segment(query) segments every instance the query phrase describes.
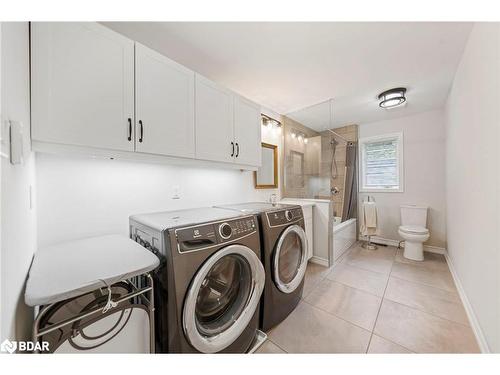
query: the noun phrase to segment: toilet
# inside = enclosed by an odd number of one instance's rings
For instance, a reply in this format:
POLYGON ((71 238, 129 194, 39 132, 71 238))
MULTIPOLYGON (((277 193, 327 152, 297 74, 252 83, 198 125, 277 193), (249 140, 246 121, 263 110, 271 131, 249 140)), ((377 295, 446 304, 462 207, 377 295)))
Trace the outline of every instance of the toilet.
POLYGON ((428 207, 412 205, 404 205, 400 207, 401 217, 401 224, 399 227, 398 233, 405 242, 404 249, 404 257, 411 260, 420 261, 424 261, 423 248, 423 243, 429 239, 430 235, 429 231, 426 227, 427 215, 428 207))

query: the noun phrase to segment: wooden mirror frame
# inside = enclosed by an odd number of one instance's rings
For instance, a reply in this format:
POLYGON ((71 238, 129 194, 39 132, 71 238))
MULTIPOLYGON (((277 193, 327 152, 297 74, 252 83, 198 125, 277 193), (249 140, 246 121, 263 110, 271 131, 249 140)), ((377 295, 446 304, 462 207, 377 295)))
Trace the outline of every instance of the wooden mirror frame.
POLYGON ((274 189, 278 188, 278 146, 276 145, 266 143, 262 142, 261 145, 262 148, 268 148, 273 150, 274 174, 274 184, 264 185, 259 185, 257 182, 257 171, 254 171, 254 185, 256 189, 274 189))

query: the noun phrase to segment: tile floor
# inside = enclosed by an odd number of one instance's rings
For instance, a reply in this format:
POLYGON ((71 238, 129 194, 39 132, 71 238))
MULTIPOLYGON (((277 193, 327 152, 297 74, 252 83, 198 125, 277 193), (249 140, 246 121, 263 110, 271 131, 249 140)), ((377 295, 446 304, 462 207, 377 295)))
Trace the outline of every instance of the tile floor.
POLYGON ((268 339, 257 352, 262 353, 467 353, 480 352, 444 256, 426 253, 424 262, 416 262, 405 259, 401 251, 393 247, 380 247, 375 251, 366 250, 356 243, 334 267, 328 268, 310 263, 307 269, 302 300, 288 318, 268 333, 268 339))

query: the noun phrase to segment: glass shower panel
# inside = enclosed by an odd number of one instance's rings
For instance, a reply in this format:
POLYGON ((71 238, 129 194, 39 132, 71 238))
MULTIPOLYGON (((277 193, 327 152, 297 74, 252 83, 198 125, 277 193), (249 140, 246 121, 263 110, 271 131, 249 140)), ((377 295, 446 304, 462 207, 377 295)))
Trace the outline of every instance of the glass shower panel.
POLYGON ((347 125, 341 126, 333 120, 333 101, 329 100, 288 114, 284 118, 284 151, 285 155, 284 172, 284 197, 293 198, 323 199, 331 201, 331 215, 339 222, 355 216, 355 207, 351 207, 356 198, 357 190, 356 172, 357 140, 357 125, 347 125))

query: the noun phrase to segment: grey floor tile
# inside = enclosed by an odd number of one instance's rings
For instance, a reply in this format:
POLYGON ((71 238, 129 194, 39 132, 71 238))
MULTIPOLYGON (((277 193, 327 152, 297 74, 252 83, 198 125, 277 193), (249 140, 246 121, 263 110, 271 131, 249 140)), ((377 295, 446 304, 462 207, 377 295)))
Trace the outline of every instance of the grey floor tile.
POLYGON ((332 272, 327 275, 327 279, 339 282, 348 286, 362 290, 376 295, 382 297, 388 280, 388 275, 383 274, 344 264, 339 264, 334 267, 332 272))
POLYGON ((388 300, 384 300, 376 323, 374 333, 415 352, 420 353, 477 353, 479 350, 473 333, 470 327, 443 319, 429 314, 388 300))
POLYGON ((425 268, 412 264, 394 262, 394 264, 391 273, 391 277, 396 277, 401 279, 439 288, 453 292, 456 292, 456 288, 454 284, 453 278, 449 270, 450 269, 439 269, 425 268))
POLYGON ((390 354, 397 353, 408 354, 413 352, 403 347, 377 335, 373 335, 369 344, 368 353, 373 354, 390 354))
POLYGON ((396 252, 396 248, 392 247, 380 247, 376 250, 370 250, 364 249, 360 246, 352 248, 342 261, 344 264, 361 268, 372 271, 386 274, 390 273, 396 252))
POLYGON ((258 354, 285 354, 286 352, 280 348, 270 340, 268 339, 263 343, 255 353, 258 354))
POLYGON ((313 263, 309 262, 307 266, 306 272, 304 278, 304 282, 303 297, 307 296, 310 291, 321 281, 325 278, 328 273, 333 269, 313 263))
POLYGON ((269 338, 281 348, 290 353, 363 353, 366 351, 370 337, 370 332, 349 323, 343 320, 310 305, 305 302, 301 302, 297 307, 284 321, 274 328, 268 334, 269 338))
POLYGON ((392 277, 390 277, 384 298, 398 303, 403 304, 458 323, 469 325, 468 318, 459 296, 457 292, 451 292, 441 289, 392 277))
POLYGON ((370 331, 372 332, 375 322, 382 299, 372 294, 326 279, 318 284, 304 300, 316 307, 317 307, 370 331))
POLYGON ((417 261, 408 259, 403 256, 404 249, 398 249, 396 254, 395 261, 401 263, 409 264, 426 269, 443 270, 448 270, 448 266, 444 255, 426 252, 424 252, 424 261, 417 261))

